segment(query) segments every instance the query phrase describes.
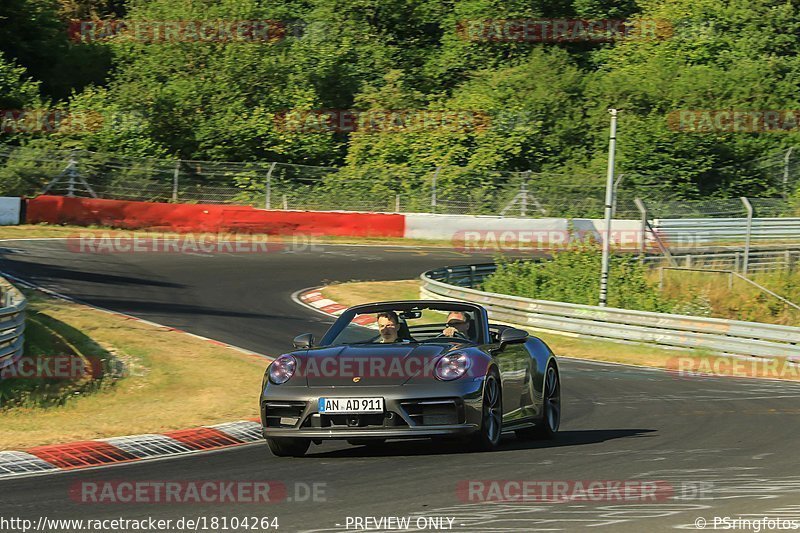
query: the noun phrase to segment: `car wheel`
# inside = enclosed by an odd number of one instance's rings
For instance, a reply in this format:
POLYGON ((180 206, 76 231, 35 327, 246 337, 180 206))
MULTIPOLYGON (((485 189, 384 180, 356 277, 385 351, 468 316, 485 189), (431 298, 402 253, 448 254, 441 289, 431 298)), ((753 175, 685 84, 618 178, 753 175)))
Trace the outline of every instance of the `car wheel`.
POLYGON ((560 378, 555 365, 550 364, 547 369, 544 383, 543 400, 542 409, 543 411, 541 420, 535 427, 515 431, 517 437, 524 440, 537 439, 553 439, 557 434, 560 424, 561 407, 560 394, 560 378))
POLYGON ((304 455, 310 446, 310 439, 298 438, 267 438, 267 443, 271 451, 275 456, 282 457, 300 457, 304 455))
POLYGON ((483 390, 482 409, 482 420, 480 429, 471 437, 470 447, 477 451, 490 451, 496 448, 500 440, 502 432, 502 390, 500 381, 496 372, 492 371, 485 379, 483 390))
POLYGON ((347 443, 351 445, 356 446, 376 447, 384 444, 386 439, 348 439, 347 443))

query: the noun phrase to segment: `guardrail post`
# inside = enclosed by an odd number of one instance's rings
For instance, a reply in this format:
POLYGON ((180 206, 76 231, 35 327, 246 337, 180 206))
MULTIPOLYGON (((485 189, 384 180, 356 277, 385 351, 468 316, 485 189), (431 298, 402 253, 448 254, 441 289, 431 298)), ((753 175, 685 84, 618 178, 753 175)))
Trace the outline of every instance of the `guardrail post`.
POLYGON ((747 212, 747 225, 745 241, 744 259, 742 275, 747 276, 748 274, 749 259, 751 240, 753 213, 753 207, 749 200, 745 197, 741 197, 741 200, 747 212))
POLYGON ((474 288, 475 286, 476 266, 474 265, 470 265, 470 288, 474 288))

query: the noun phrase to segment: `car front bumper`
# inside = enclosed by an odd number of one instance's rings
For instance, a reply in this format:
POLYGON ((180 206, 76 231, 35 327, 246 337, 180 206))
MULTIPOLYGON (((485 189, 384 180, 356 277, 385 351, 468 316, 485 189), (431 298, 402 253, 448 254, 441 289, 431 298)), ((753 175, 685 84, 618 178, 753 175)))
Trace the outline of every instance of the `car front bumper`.
MULTIPOLYGON (((261 400, 261 415, 264 438, 357 439, 391 439, 466 436, 480 429, 482 413, 482 396, 483 378, 476 378, 471 380, 413 385, 353 387, 283 387, 270 384, 264 390, 261 400), (385 410, 384 414, 354 415, 357 425, 349 426, 348 415, 327 415, 318 413, 318 400, 322 397, 383 397, 385 410), (287 406, 293 406, 292 417, 277 416, 273 406, 287 406)), ((289 411, 282 407, 281 414, 289 411)))

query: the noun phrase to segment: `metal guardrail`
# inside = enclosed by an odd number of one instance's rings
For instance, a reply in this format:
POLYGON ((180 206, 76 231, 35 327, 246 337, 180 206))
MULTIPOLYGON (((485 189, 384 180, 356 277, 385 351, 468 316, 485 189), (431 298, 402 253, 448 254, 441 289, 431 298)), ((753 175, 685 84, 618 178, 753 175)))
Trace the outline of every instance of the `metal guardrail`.
POLYGON ((3 305, 0 309, 0 369, 12 364, 22 356, 24 343, 25 313, 27 302, 23 294, 14 286, 0 276, 0 301, 3 305))
MULTIPOLYGON (((675 219, 655 219, 653 226, 668 243, 686 243, 691 242, 697 245, 705 243, 730 241, 744 242, 748 232, 748 219, 743 218, 697 218, 675 219)), ((798 242, 800 238, 800 218, 753 218, 750 236, 752 241, 766 242, 773 241, 789 241, 798 242)))
MULTIPOLYGON (((745 252, 741 251, 719 251, 721 252, 687 253, 672 253, 671 257, 674 264, 688 268, 700 265, 712 265, 716 267, 727 267, 731 270, 739 272, 743 268, 745 252)), ((800 262, 800 249, 792 249, 750 251, 748 261, 748 269, 750 273, 777 270, 793 270, 800 262)), ((643 258, 646 263, 662 263, 668 260, 663 256, 650 255, 643 258)), ((794 244, 791 248, 798 248, 794 244)))
POLYGON ((800 356, 800 328, 770 324, 629 310, 540 300, 480 291, 470 287, 476 283, 471 280, 481 280, 493 271, 484 264, 449 267, 422 273, 421 297, 428 299, 452 299, 473 302, 484 306, 493 320, 522 326, 607 340, 628 341, 741 355, 768 357, 800 356))

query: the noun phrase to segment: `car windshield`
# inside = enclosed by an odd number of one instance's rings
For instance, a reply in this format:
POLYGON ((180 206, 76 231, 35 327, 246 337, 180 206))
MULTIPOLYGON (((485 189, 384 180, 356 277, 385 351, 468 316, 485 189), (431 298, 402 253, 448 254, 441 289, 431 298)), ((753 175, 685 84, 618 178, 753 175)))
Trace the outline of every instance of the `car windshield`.
POLYGON ((452 311, 445 309, 424 308, 404 311, 394 310, 356 314, 331 342, 331 345, 408 343, 433 342, 452 342, 475 343, 476 339, 475 313, 470 311, 452 311))

